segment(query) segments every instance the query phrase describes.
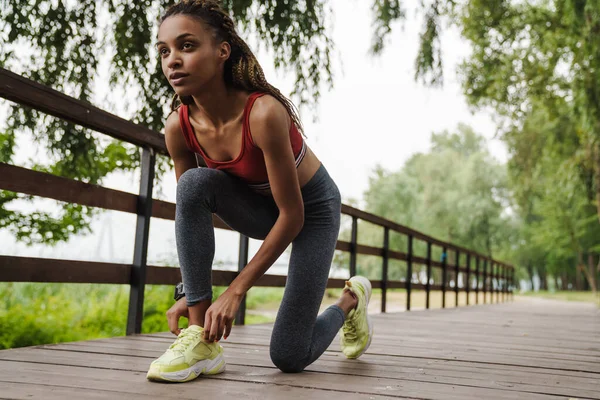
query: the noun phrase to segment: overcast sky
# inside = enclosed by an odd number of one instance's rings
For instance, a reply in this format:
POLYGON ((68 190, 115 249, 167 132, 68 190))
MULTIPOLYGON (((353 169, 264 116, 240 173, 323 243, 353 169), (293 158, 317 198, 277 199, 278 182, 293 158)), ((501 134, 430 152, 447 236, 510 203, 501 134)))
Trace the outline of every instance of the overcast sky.
MULTIPOLYGON (((333 0, 334 20, 333 38, 336 45, 335 76, 334 88, 329 92, 323 91, 317 112, 319 121, 315 122, 307 110, 303 110, 303 120, 309 145, 324 164, 339 187, 345 201, 352 199, 360 202, 372 169, 378 164, 389 170, 398 170, 413 153, 428 151, 431 133, 455 129, 458 123, 466 123, 489 139, 488 145, 492 154, 501 161, 506 161, 506 149, 500 141, 493 138, 496 129, 490 115, 484 112, 471 113, 464 100, 455 70, 456 66, 469 52, 469 48, 456 31, 445 30, 442 39, 445 68, 443 88, 428 88, 414 81, 414 65, 422 19, 415 14, 415 9, 409 9, 407 22, 396 25, 383 55, 373 58, 368 52, 372 36, 371 1, 360 0, 333 0)), ((96 233, 85 238, 76 238, 70 243, 51 248, 36 246, 29 248, 17 243, 7 231, 0 231, 0 254, 120 262, 132 262, 135 217, 124 213, 106 212, 94 225, 96 233)), ((175 256, 173 222, 152 219, 149 262, 156 263, 162 260, 172 260, 175 256)), ((258 56, 269 81, 285 93, 291 93, 294 77, 274 71, 269 54, 259 52, 258 56)), ((237 254, 237 235, 218 230, 216 258, 235 261, 237 254)), ((138 185, 137 174, 121 174, 108 178, 104 186, 136 193, 138 185)), ((20 163, 32 156, 35 145, 20 139, 15 163, 20 163)), ((175 192, 174 174, 169 174, 164 180, 160 198, 173 201, 175 192)), ((101 89, 107 86, 99 81, 97 99, 121 95, 117 93, 103 93, 101 89)), ((0 102, 0 124, 5 124, 6 102, 0 102)), ((256 250, 259 244, 253 242, 251 250, 256 250)), ((40 207, 53 204, 44 200, 40 207)))

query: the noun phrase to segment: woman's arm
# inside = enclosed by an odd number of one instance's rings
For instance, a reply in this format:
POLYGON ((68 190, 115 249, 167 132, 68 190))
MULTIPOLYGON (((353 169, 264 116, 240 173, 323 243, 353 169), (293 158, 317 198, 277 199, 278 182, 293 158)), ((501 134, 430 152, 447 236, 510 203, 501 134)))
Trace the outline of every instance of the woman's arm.
POLYGON ((298 179, 294 156, 290 143, 289 131, 291 122, 287 111, 279 101, 269 95, 257 99, 250 116, 250 126, 254 142, 263 151, 272 194, 279 209, 279 216, 257 253, 214 304, 207 311, 205 321, 205 338, 210 341, 219 340, 223 334, 226 339, 229 334, 234 316, 244 295, 272 265, 302 229, 304 221, 304 207, 298 179))
POLYGON ((270 267, 285 250, 302 229, 304 221, 304 206, 299 184, 295 161, 290 142, 289 132, 291 121, 285 108, 274 98, 267 95, 258 99, 255 104, 250 119, 250 125, 253 139, 256 145, 263 151, 272 194, 279 210, 279 217, 256 254, 229 287, 236 293, 243 296, 247 291, 270 267))
MULTIPOLYGON (((180 176, 189 169, 197 167, 195 154, 188 149, 180 127, 179 120, 177 112, 172 112, 167 119, 165 126, 165 139, 168 152, 174 162, 176 180, 179 181, 180 176)), ((178 301, 168 310, 166 314, 170 331, 177 335, 180 333, 179 324, 179 320, 181 316, 188 318, 189 316, 185 297, 178 301)))

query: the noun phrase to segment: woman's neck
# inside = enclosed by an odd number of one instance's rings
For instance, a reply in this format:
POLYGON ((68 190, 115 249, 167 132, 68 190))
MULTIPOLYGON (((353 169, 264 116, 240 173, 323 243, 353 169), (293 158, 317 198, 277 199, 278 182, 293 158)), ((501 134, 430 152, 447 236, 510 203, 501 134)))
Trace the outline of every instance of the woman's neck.
POLYGON ((195 107, 200 110, 201 114, 206 117, 218 128, 230 121, 236 119, 243 110, 245 103, 246 94, 238 90, 232 89, 222 86, 222 87, 207 91, 199 95, 192 96, 195 107))

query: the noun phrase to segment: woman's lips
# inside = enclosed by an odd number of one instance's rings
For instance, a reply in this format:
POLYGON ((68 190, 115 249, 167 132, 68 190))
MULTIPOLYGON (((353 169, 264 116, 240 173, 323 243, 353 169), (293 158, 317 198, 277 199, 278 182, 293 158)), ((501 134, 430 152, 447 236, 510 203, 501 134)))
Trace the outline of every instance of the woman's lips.
POLYGON ((171 83, 176 86, 181 84, 187 77, 187 75, 185 76, 181 76, 171 80, 171 83))

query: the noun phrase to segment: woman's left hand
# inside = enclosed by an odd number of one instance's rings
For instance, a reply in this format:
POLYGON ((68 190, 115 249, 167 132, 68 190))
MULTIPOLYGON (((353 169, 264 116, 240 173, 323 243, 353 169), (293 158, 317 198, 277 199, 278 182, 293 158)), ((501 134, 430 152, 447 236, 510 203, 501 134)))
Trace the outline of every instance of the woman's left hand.
POLYGON ((207 310, 205 315, 204 338, 207 342, 219 341, 222 338, 227 339, 231 331, 233 321, 241 303, 242 297, 233 293, 232 291, 226 290, 207 310))

